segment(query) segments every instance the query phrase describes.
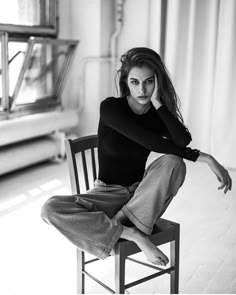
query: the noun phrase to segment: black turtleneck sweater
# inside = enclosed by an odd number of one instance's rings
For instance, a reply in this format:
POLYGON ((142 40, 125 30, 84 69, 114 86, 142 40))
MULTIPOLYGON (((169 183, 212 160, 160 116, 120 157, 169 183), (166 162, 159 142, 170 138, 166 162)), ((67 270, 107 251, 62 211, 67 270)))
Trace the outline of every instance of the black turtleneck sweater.
POLYGON ((128 186, 138 181, 141 181, 144 173, 147 159, 151 151, 167 154, 173 154, 192 161, 196 161, 199 155, 199 151, 186 146, 191 142, 191 135, 184 125, 163 105, 157 110, 152 106, 147 113, 140 115, 134 113, 129 105, 126 97, 117 98, 109 97, 101 102, 100 109, 100 118, 98 130, 98 148, 99 170, 98 178, 107 184, 118 184, 124 186, 128 186))

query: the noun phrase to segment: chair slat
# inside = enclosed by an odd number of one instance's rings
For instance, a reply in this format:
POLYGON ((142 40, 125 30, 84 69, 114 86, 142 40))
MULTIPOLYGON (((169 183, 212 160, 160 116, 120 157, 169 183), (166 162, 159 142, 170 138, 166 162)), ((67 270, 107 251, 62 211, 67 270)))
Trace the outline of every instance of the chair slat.
POLYGON ((86 190, 90 189, 89 188, 89 180, 88 175, 87 164, 86 160, 85 151, 81 151, 82 159, 83 169, 84 173, 84 177, 86 190))
POLYGON ((97 177, 96 165, 95 156, 94 148, 91 148, 91 154, 92 164, 93 178, 94 182, 97 177))
POLYGON ((78 194, 80 193, 80 189, 78 173, 77 167, 75 154, 73 152, 73 141, 70 139, 66 139, 65 142, 67 159, 68 163, 70 179, 72 191, 72 194, 78 194))

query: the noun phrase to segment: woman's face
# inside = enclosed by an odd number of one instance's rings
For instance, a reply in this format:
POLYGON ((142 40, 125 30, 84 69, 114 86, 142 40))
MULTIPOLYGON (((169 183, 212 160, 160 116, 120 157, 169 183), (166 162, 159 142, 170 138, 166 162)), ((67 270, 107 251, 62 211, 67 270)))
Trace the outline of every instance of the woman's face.
POLYGON ((131 69, 127 78, 127 84, 130 91, 130 94, 133 99, 138 103, 142 105, 144 105, 150 102, 151 97, 155 87, 155 71, 150 68, 146 66, 138 67, 137 68, 136 66, 131 69))

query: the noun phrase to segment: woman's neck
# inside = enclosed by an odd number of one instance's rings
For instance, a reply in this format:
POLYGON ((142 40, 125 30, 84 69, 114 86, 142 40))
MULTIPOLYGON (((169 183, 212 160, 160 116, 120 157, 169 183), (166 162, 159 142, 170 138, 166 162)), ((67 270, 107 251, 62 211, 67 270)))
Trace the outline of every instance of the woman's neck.
POLYGON ((127 100, 130 107, 132 111, 136 114, 141 115, 147 113, 151 107, 151 103, 150 102, 146 104, 142 105, 136 102, 134 98, 131 96, 127 96, 127 100))

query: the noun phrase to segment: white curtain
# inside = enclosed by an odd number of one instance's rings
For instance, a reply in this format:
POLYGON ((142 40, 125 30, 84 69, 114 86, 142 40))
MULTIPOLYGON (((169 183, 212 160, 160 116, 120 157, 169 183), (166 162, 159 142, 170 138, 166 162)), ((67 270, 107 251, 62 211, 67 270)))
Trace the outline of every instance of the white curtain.
POLYGON ((169 0, 167 8, 165 55, 165 62, 169 71, 181 101, 181 108, 185 123, 191 132, 193 139, 191 146, 211 154, 224 165, 229 168, 236 168, 236 0, 169 0))

